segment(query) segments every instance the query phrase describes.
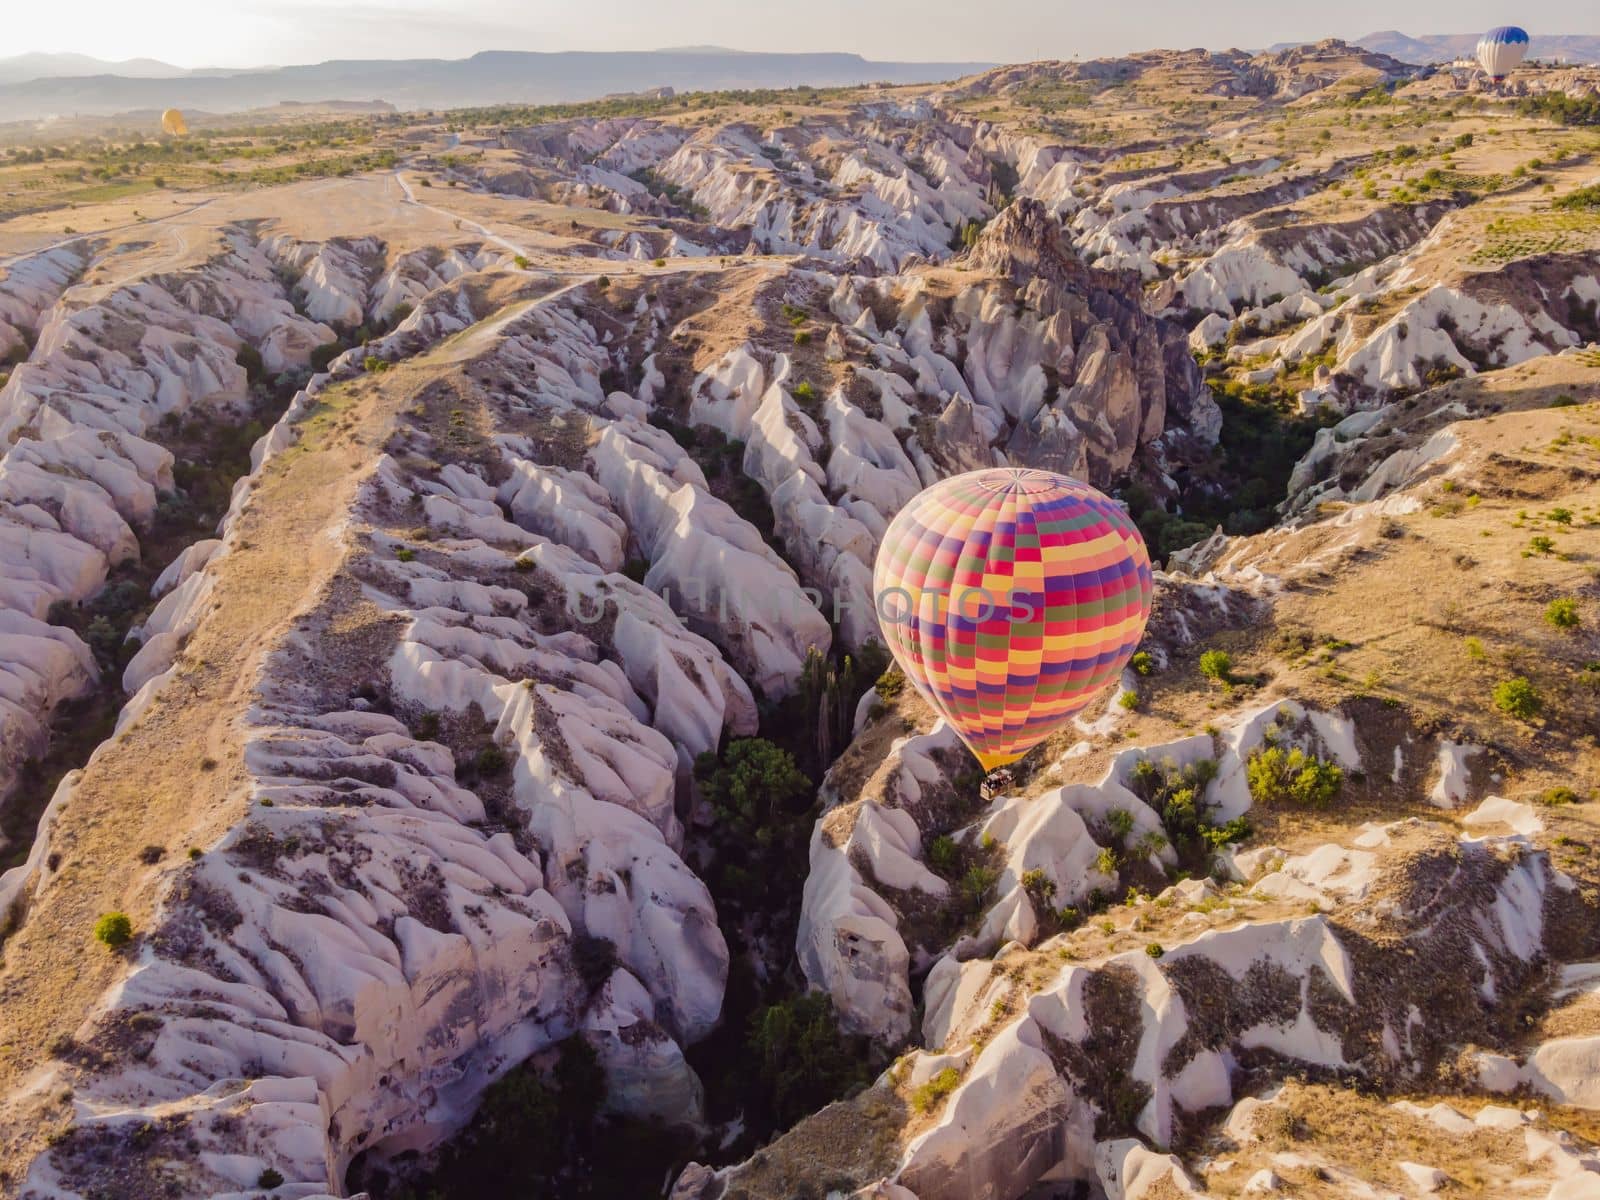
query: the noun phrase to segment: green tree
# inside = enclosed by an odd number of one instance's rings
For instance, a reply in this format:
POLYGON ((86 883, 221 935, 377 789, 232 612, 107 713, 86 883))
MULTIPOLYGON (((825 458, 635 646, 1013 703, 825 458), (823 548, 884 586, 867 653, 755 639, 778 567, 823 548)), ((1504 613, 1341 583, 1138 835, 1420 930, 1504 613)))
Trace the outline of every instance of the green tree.
POLYGON ((1199 668, 1202 675, 1217 682, 1227 682, 1231 681, 1232 667, 1231 657, 1226 651, 1212 649, 1204 652, 1199 659, 1199 668))
POLYGON ((1308 754, 1300 749, 1269 745, 1258 750, 1246 763, 1247 781, 1253 800, 1262 805, 1323 808, 1332 803, 1342 790, 1343 772, 1339 766, 1308 754))
POLYGON ((756 1107, 774 1118, 780 1128, 791 1124, 858 1086, 864 1086, 873 1077, 871 1048, 865 1039, 844 1034, 840 1031, 830 998, 823 992, 809 992, 757 1010, 751 1017, 746 1042, 746 1057, 760 1086, 751 1098, 756 1107))
POLYGON ((720 764, 705 771, 703 763, 697 763, 704 794, 716 807, 720 818, 748 830, 760 841, 765 833, 792 816, 791 804, 811 793, 811 783, 797 766, 792 755, 764 738, 745 738, 731 742, 720 764))
POLYGON ((109 948, 116 949, 128 943, 132 936, 132 924, 130 919, 125 913, 114 911, 103 914, 97 921, 94 928, 94 937, 109 948))
POLYGON ((1531 720, 1539 714, 1543 706, 1543 699, 1530 680, 1525 677, 1514 677, 1496 684, 1492 693, 1493 702, 1496 708, 1518 719, 1526 721, 1531 720))
POLYGON ((1544 612, 1545 620, 1557 629, 1568 630, 1577 628, 1581 622, 1577 599, 1573 597, 1560 597, 1549 602, 1544 612))

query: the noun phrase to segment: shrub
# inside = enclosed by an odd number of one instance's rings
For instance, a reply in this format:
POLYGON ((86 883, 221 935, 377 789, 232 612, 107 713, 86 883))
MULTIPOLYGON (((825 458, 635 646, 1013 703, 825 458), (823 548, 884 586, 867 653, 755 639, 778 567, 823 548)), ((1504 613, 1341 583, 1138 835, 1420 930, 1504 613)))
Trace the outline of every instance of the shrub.
POLYGON ((1253 831, 1247 819, 1243 816, 1234 818, 1220 826, 1202 826, 1201 835, 1207 844, 1215 850, 1230 844, 1246 841, 1251 835, 1253 831))
POLYGON ((1342 788, 1343 770, 1337 765, 1307 754, 1299 748, 1288 749, 1278 746, 1265 746, 1251 756, 1246 765, 1249 790, 1254 801, 1266 805, 1324 808, 1336 798, 1342 788))
POLYGON ((1146 954, 1153 959, 1159 959, 1164 956, 1164 949, 1159 943, 1151 942, 1145 948, 1146 954))
POLYGON ((524 255, 519 254, 514 257, 514 265, 520 270, 527 270, 530 265, 530 260, 524 255))
POLYGON ((616 948, 613 942, 606 938, 579 933, 571 942, 572 964, 587 994, 592 995, 612 977, 618 962, 616 948))
POLYGON ((322 372, 326 370, 330 363, 342 353, 344 348, 339 342, 333 341, 319 345, 312 350, 309 356, 309 364, 313 372, 322 372))
MULTIPOLYGON (((1191 859, 1214 844, 1208 832, 1212 828, 1208 822, 1210 807, 1204 800, 1205 791, 1218 773, 1213 759, 1202 759, 1181 768, 1171 758, 1158 763, 1146 758, 1135 763, 1131 783, 1132 790, 1160 816, 1166 840, 1180 856, 1191 859)), ((1241 823, 1226 840, 1239 840, 1249 834, 1248 826, 1241 823)))
POLYGON ((1563 408, 1576 406, 1578 402, 1575 397, 1569 394, 1560 394, 1551 401, 1549 407, 1554 408, 1563 408))
POLYGON ((1578 803, 1579 798, 1576 792, 1571 788, 1563 786, 1557 786, 1547 790, 1538 797, 1539 802, 1547 806, 1555 807, 1578 803))
POLYGON ((256 1186, 266 1190, 274 1190, 284 1182, 284 1176, 274 1168, 268 1167, 262 1171, 258 1178, 256 1186))
POLYGON ((802 402, 808 402, 814 400, 816 396, 815 386, 808 380, 801 382, 795 386, 792 393, 795 399, 802 402))
POLYGON ((1232 665, 1231 657, 1227 652, 1215 649, 1206 651, 1200 657, 1199 668, 1202 675, 1217 682, 1227 682, 1231 681, 1232 665))
POLYGON ((1554 552, 1555 544, 1552 538, 1544 535, 1536 535, 1531 538, 1529 544, 1529 553, 1536 553, 1542 555, 1548 555, 1554 552))
POLYGON ((1573 519, 1573 514, 1571 510, 1563 507, 1555 507, 1548 512, 1547 516, 1553 523, 1565 526, 1570 526, 1573 519))
POLYGON ((1554 207, 1573 210, 1594 209, 1600 209, 1600 185, 1591 185, 1575 191, 1554 201, 1554 207))
POLYGON ((608 289, 611 285, 611 280, 609 276, 601 275, 596 282, 598 288, 602 290, 608 289))
POLYGON ((1514 677, 1496 684, 1491 695, 1496 709, 1520 720, 1530 720, 1537 715, 1543 706, 1543 701, 1533 684, 1525 677, 1514 677))
POLYGON ((1123 843, 1133 830, 1135 823, 1132 813, 1127 810, 1119 808, 1110 810, 1106 816, 1106 821, 1109 832, 1119 843, 1123 843))
POLYGON ((130 918, 123 912, 109 912, 99 917, 94 928, 94 937, 108 947, 114 949, 121 947, 130 941, 132 936, 132 926, 130 918))
POLYGON ((1153 657, 1148 652, 1139 651, 1130 658, 1129 664, 1136 673, 1141 676, 1148 676, 1152 674, 1155 668, 1153 657))
POLYGON ((959 849, 954 840, 947 835, 939 835, 929 844, 927 852, 928 861, 934 870, 942 874, 947 874, 953 871, 959 861, 959 849))
POLYGON ((1568 630, 1577 628, 1581 622, 1577 600, 1573 597, 1560 597, 1549 602, 1544 611, 1544 617, 1547 622, 1558 629, 1568 630))
POLYGON ((414 560, 416 556, 414 551, 407 547, 403 547, 397 550, 396 555, 397 560, 401 562, 410 562, 414 560))
POLYGON ((621 573, 633 582, 642 584, 651 564, 644 558, 636 557, 628 559, 624 564, 621 573))
POLYGON ((962 878, 961 889, 968 902, 975 908, 983 908, 998 877, 998 872, 991 868, 979 865, 971 867, 962 878))
POLYGON ((893 666, 884 672, 877 680, 874 685, 874 689, 882 701, 893 702, 903 691, 906 680, 904 674, 898 666, 893 666))
POLYGON ((1118 872, 1119 862, 1117 852, 1112 847, 1102 847, 1097 855, 1095 865, 1097 871, 1104 875, 1115 877, 1118 872))
POLYGON ((808 331, 802 330, 797 330, 793 336, 793 341, 796 346, 806 346, 811 340, 811 335, 808 331))
POLYGON ((201 847, 190 847, 188 850, 188 855, 191 860, 197 860, 204 856, 201 847))
POLYGON ((1056 891, 1056 884, 1043 869, 1034 869, 1024 872, 1021 878, 1021 884, 1030 897, 1034 897, 1047 902, 1053 897, 1056 891))
POLYGON ((658 268, 666 267, 666 259, 661 257, 653 259, 653 265, 658 268))
POLYGON ((936 1074, 924 1084, 914 1089, 911 1099, 913 1108, 919 1113, 925 1113, 934 1107, 959 1086, 960 1078, 959 1072, 954 1067, 947 1067, 936 1074))
POLYGON ((363 359, 363 369, 370 374, 381 373, 389 369, 389 363, 377 356, 368 354, 363 359))
POLYGON ((492 775, 505 770, 508 765, 508 760, 503 750, 498 745, 489 745, 480 749, 474 759, 474 765, 479 775, 492 775))
POLYGON ((248 381, 253 383, 263 378, 265 374, 265 368, 261 354, 255 347, 243 342, 236 352, 235 359, 237 364, 245 370, 248 381))
POLYGON ((1125 691, 1119 694, 1117 702, 1119 706, 1125 710, 1132 711, 1138 710, 1141 702, 1139 694, 1134 691, 1125 691))
POLYGON ((1469 659, 1480 660, 1485 657, 1485 647, 1481 639, 1475 636, 1468 636, 1464 642, 1465 649, 1469 659))

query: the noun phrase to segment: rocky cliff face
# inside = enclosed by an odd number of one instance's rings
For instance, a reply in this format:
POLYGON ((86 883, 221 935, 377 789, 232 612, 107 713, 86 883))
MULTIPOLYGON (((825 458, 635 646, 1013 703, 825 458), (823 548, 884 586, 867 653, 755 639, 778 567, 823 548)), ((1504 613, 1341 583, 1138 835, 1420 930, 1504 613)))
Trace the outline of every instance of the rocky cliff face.
MULTIPOLYGON (((1202 732, 1161 744, 1119 745, 1136 709, 1113 704, 1102 721, 1081 718, 1041 767, 988 796, 961 780, 956 742, 915 704, 873 714, 831 775, 813 844, 799 949, 802 966, 858 1031, 907 1049, 866 1093, 812 1118, 739 1167, 684 1174, 677 1197, 778 1196, 808 1168, 869 1197, 1102 1193, 1107 1196, 1272 1194, 1326 1183, 1330 1194, 1411 1194, 1465 1175, 1550 1198, 1596 1191, 1593 1152, 1563 1131, 1562 1105, 1587 1106, 1584 1066, 1595 1036, 1574 1014, 1592 972, 1594 877, 1548 798, 1509 799, 1484 755, 1508 754, 1528 770, 1550 765, 1498 741, 1475 715, 1424 729, 1417 709, 1367 696, 1330 710, 1283 698, 1240 707, 1202 732), (1333 815, 1333 826, 1310 829, 1270 808, 1289 801, 1274 782, 1275 763, 1290 759, 1344 796, 1409 808, 1397 821, 1333 815), (1449 1104, 1364 1101, 1360 1119, 1407 1131, 1409 1156, 1363 1163, 1360 1136, 1339 1123, 1355 1110, 1318 1089, 1338 1077, 1376 1093, 1456 1094, 1449 1104), (1177 873, 1197 811, 1223 847, 1210 878, 1177 873)), ((1459 423, 1431 466, 1391 477, 1393 490, 1323 523, 1209 547, 1206 574, 1164 577, 1149 651, 1159 680, 1232 628, 1275 628, 1278 646, 1321 602, 1295 598, 1312 581, 1398 568, 1358 565, 1373 545, 1430 535, 1396 530, 1446 478, 1490 493, 1506 428, 1540 436, 1562 419, 1508 414, 1480 431, 1459 423)), ((1555 776, 1593 786, 1581 752, 1552 745, 1555 776)), ((1581 740, 1593 699, 1550 728, 1581 740)), ((1583 651, 1552 646, 1551 687, 1583 651)), ((1486 558, 1503 562, 1476 529, 1463 530, 1486 558)), ((1294 650, 1274 689, 1295 690, 1294 650)), ((1152 684, 1131 671, 1122 688, 1141 697, 1152 684)), ((1593 493, 1591 475, 1547 484, 1593 493)), ((1183 703, 1156 683, 1157 707, 1183 703)))
POLYGON ((41 253, 14 266, 2 285, 9 318, 30 337, 34 347, 0 392, 0 543, 7 547, 0 613, 8 640, 6 687, 0 693, 0 803, 9 793, 23 760, 43 753, 50 716, 57 705, 88 691, 100 673, 94 655, 59 615, 96 597, 116 569, 140 562, 142 541, 157 521, 159 499, 173 491, 173 455, 163 446, 188 419, 241 419, 249 406, 241 350, 254 352, 266 372, 279 373, 304 365, 312 348, 332 338, 332 331, 296 311, 284 295, 270 262, 242 229, 223 230, 224 251, 201 268, 139 281, 88 303, 62 298, 93 252, 83 243, 41 253))

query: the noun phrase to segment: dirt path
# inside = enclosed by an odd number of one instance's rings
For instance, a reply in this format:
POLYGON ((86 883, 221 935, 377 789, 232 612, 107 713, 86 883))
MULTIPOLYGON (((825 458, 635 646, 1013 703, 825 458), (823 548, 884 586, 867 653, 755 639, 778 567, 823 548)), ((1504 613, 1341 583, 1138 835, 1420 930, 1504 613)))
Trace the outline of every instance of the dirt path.
MULTIPOLYGON (((97 751, 54 821, 49 848, 57 869, 46 870, 22 925, 0 948, 0 1168, 19 1171, 66 1114, 59 1097, 64 1082, 48 1049, 58 1038, 77 1036, 142 951, 138 943, 114 954, 92 938, 95 921, 106 911, 127 912, 138 935, 149 933, 169 875, 184 865, 190 848, 211 846, 245 817, 250 783, 242 760, 243 720, 254 698, 262 660, 300 614, 312 607, 345 560, 345 520, 403 405, 425 379, 485 346, 510 320, 583 284, 580 279, 529 303, 514 305, 440 349, 377 377, 365 377, 323 393, 321 406, 300 425, 301 441, 268 464, 239 525, 237 548, 218 561, 211 613, 190 640, 172 676, 138 719, 97 751), (164 856, 153 865, 141 860, 145 847, 161 847, 164 856)), ((15 1177, 0 1173, 0 1195, 15 1177)))
POLYGON ((13 1109, 42 1078, 49 1047, 58 1036, 75 1034, 85 1015, 96 1011, 139 950, 112 954, 92 937, 100 913, 126 911, 138 933, 148 932, 168 874, 185 862, 189 846, 209 846, 243 817, 248 793, 239 722, 251 702, 263 654, 328 582, 342 558, 340 528, 385 427, 382 392, 338 392, 357 424, 353 434, 308 429, 309 446, 270 466, 242 523, 242 542, 218 573, 213 612, 194 634, 173 677, 140 718, 96 753, 55 821, 50 847, 60 866, 46 873, 21 928, 4 943, 0 982, 0 1096, 6 1097, 5 1144, 0 1155, 10 1165, 45 1130, 13 1109), (165 858, 149 866, 139 856, 146 846, 162 846, 165 858))

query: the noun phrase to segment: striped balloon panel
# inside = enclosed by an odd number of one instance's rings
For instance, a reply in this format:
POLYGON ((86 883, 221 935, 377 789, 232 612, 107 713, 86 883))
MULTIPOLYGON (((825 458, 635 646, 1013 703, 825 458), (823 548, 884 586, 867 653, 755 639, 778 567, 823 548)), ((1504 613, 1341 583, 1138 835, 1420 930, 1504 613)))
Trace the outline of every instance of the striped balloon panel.
POLYGON ((1014 761, 1081 710, 1127 665, 1148 620, 1152 590, 1151 566, 1142 538, 1122 508, 1088 485, 1049 472, 1004 468, 966 474, 942 481, 912 500, 889 525, 878 554, 873 582, 884 639, 909 679, 961 735, 987 770, 1014 761))

